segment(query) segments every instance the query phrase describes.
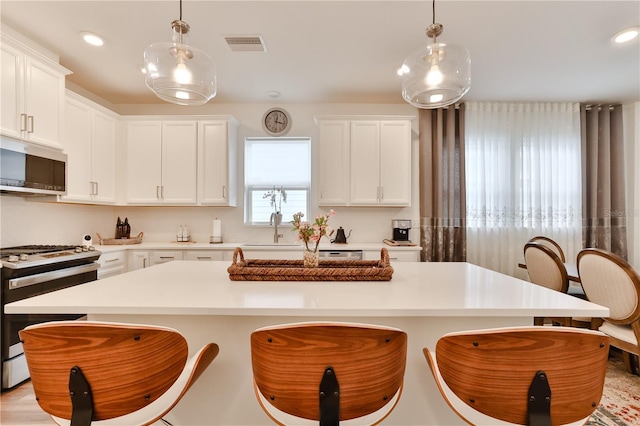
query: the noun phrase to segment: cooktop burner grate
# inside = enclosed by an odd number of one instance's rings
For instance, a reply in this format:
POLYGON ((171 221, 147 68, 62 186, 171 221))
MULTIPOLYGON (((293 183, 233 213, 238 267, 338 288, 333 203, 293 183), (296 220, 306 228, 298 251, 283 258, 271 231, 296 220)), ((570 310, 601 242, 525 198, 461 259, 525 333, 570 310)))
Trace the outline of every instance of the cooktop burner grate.
POLYGON ((75 249, 76 246, 70 245, 23 245, 25 246, 20 246, 5 248, 0 249, 0 257, 6 257, 12 255, 16 255, 25 254, 30 255, 44 253, 48 253, 62 251, 66 250, 75 249))

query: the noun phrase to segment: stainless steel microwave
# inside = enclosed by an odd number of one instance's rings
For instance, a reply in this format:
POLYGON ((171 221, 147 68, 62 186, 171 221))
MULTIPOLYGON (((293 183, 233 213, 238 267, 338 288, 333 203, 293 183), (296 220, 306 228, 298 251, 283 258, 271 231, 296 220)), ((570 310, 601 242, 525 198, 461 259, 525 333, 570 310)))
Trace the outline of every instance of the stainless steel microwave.
POLYGON ((50 195, 66 195, 67 163, 67 155, 58 150, 13 139, 2 137, 0 141, 0 193, 25 196, 50 195))

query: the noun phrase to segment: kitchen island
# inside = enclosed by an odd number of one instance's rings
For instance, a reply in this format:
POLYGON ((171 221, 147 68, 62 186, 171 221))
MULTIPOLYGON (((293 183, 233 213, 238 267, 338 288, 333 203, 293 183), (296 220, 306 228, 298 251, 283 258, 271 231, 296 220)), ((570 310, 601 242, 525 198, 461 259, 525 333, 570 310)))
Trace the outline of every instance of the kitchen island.
POLYGON ((250 353, 250 332, 261 326, 301 321, 347 321, 395 326, 408 332, 408 353, 404 391, 397 407, 384 423, 390 425, 444 425, 463 424, 441 398, 422 353, 422 347, 433 347, 440 336, 451 331, 506 326, 532 325, 534 316, 554 317, 563 316, 608 317, 609 309, 468 263, 391 263, 395 270, 391 282, 242 282, 228 280, 228 262, 174 261, 6 305, 6 313, 65 313, 86 312, 89 319, 165 325, 176 328, 186 335, 192 353, 207 342, 216 342, 220 347, 220 354, 189 392, 167 417, 170 423, 184 425, 272 425, 260 408, 253 393, 250 353))

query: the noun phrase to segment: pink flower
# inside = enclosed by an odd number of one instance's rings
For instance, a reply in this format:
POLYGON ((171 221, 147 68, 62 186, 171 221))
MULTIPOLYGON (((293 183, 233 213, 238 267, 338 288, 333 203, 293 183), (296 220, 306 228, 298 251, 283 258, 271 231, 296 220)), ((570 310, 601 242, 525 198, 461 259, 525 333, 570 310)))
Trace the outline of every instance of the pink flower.
POLYGON ((318 246, 320 241, 323 236, 332 234, 333 232, 328 225, 328 219, 336 213, 332 208, 329 213, 325 215, 321 214, 317 215, 312 225, 306 221, 302 221, 304 214, 300 212, 293 215, 293 219, 291 223, 293 226, 293 231, 298 231, 298 239, 304 241, 306 249, 310 251, 309 242, 316 243, 313 247, 314 252, 318 250, 318 246))

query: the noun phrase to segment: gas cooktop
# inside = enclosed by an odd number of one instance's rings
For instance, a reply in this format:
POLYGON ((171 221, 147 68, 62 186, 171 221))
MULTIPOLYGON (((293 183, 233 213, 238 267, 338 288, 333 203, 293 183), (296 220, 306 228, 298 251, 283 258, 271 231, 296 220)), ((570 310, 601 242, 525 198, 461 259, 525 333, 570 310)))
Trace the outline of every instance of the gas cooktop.
POLYGON ((27 245, 4 248, 0 249, 0 258, 3 268, 17 269, 56 263, 60 262, 84 259, 97 260, 102 253, 92 247, 68 245, 27 245))

